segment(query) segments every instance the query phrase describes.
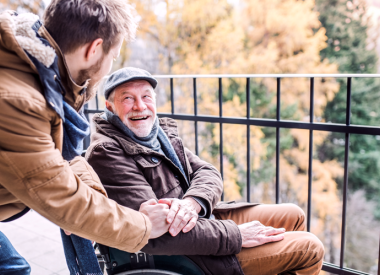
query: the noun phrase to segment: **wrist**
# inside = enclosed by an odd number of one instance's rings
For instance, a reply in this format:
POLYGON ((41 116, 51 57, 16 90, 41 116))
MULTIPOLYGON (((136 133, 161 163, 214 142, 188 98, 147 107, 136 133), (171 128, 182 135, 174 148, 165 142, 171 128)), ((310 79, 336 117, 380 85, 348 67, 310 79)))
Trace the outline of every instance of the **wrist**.
POLYGON ((244 229, 241 225, 238 225, 238 227, 240 234, 242 244, 241 244, 243 248, 244 246, 245 240, 244 235, 244 231, 243 233, 244 229))
POLYGON ((188 197, 183 200, 187 200, 192 203, 193 206, 196 212, 198 213, 200 212, 202 208, 200 204, 197 201, 190 197, 188 197))

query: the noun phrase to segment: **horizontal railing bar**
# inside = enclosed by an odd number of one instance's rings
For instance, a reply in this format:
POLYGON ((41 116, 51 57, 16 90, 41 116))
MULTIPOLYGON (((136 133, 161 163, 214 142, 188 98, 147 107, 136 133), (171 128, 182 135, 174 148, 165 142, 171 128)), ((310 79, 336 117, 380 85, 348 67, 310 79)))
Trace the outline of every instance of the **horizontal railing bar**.
POLYGON ((347 268, 341 268, 338 266, 330 263, 324 262, 322 269, 323 270, 334 274, 343 275, 369 275, 371 274, 367 273, 351 269, 347 268))
MULTIPOLYGON (((352 124, 348 126, 343 124, 325 123, 314 123, 284 120, 278 121, 270 119, 239 118, 229 117, 205 116, 198 116, 183 114, 158 113, 159 117, 168 117, 173 119, 182 120, 204 122, 233 124, 246 125, 268 127, 290 128, 320 131, 338 132, 345 133, 355 134, 376 135, 380 135, 380 127, 366 126, 357 126, 352 124)), ((84 113, 98 113, 102 112, 102 110, 87 109, 84 113)))
POLYGON ((152 75, 156 78, 164 79, 169 78, 312 78, 310 77, 319 78, 346 78, 350 77, 355 78, 380 78, 380 74, 206 74, 202 75, 192 74, 187 75, 152 75))

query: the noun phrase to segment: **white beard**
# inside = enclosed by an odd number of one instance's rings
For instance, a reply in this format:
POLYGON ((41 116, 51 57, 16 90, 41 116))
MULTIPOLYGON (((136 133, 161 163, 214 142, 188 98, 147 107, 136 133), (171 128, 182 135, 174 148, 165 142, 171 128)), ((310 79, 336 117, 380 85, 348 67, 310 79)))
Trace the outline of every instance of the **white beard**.
MULTIPOLYGON (((149 135, 151 133, 156 117, 149 109, 148 111, 142 112, 131 112, 126 115, 121 119, 124 125, 130 129, 137 137, 145 137, 149 135), (129 125, 128 121, 130 116, 134 115, 138 115, 139 114, 146 114, 151 115, 153 119, 151 123, 148 125, 143 125, 136 127, 132 125, 129 125)), ((116 111, 115 113, 120 119, 120 117, 116 111)))
POLYGON ((148 136, 151 132, 153 127, 153 122, 151 125, 147 126, 139 127, 127 126, 125 122, 123 121, 124 124, 138 137, 144 137, 148 136))

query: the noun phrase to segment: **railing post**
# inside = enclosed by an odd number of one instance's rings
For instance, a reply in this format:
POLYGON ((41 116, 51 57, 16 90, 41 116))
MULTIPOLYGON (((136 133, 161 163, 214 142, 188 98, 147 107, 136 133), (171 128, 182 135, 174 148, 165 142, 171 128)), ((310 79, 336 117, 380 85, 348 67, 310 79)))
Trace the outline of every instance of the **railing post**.
MULTIPOLYGON (((311 220, 311 214, 312 192, 312 184, 313 174, 312 170, 313 158, 313 130, 309 130, 309 161, 308 182, 308 196, 307 217, 307 231, 310 232, 311 220)), ((311 125, 314 121, 314 77, 310 78, 310 109, 309 111, 310 121, 311 125)))
MULTIPOLYGON (((280 190, 279 186, 280 170, 280 128, 276 126, 276 204, 280 203, 280 190)), ((280 115, 281 111, 280 107, 281 87, 281 79, 277 77, 277 101, 276 120, 280 122, 280 115)))
MULTIPOLYGON (((342 220, 341 237, 341 241, 340 264, 340 268, 343 268, 344 262, 345 244, 346 222, 347 199, 348 185, 348 172, 349 152, 350 134, 346 131, 345 138, 345 147, 344 170, 343 194, 342 220)), ((348 126, 350 125, 351 109, 351 88, 352 78, 348 76, 347 83, 347 89, 346 112, 346 125, 348 126)))
MULTIPOLYGON (((83 143, 83 150, 85 150, 89 147, 90 143, 90 135, 92 134, 90 134, 84 138, 83 143)), ((86 118, 89 123, 90 123, 90 121, 89 112, 87 111, 89 108, 89 107, 87 102, 84 106, 84 113, 86 118)))
POLYGON ((97 93, 95 97, 96 109, 99 110, 99 100, 98 95, 97 93))
POLYGON ((380 275, 380 234, 379 236, 379 250, 378 265, 378 275, 380 275))
MULTIPOLYGON (((219 123, 220 131, 220 137, 219 135, 220 141, 219 145, 220 163, 220 171, 222 179, 223 179, 224 175, 223 170, 223 126, 222 122, 219 123)), ((219 87, 219 117, 221 118, 223 115, 223 95, 222 82, 222 78, 219 78, 219 83, 218 81, 219 87)), ((223 201, 224 199, 224 186, 223 189, 221 200, 223 201)))
POLYGON ((174 106, 174 91, 173 82, 173 78, 170 78, 170 90, 171 106, 171 112, 173 115, 175 111, 174 106))
MULTIPOLYGON (((197 93, 196 78, 193 78, 193 91, 194 109, 194 114, 195 118, 198 114, 197 111, 197 93)), ((197 120, 194 121, 195 135, 195 149, 196 155, 199 155, 198 142, 198 124, 197 120)))
POLYGON ((246 95, 247 115, 247 161, 247 202, 250 202, 250 191, 251 193, 250 184, 250 171, 251 167, 250 162, 250 126, 249 122, 250 116, 250 78, 247 78, 246 81, 246 95))

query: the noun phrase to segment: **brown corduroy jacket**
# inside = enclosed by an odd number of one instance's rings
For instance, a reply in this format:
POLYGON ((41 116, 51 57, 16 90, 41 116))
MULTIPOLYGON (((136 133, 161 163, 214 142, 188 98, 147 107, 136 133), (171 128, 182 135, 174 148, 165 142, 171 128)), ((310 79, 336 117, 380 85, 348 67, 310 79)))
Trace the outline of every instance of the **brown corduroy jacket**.
POLYGON ((113 200, 108 199, 98 177, 84 158, 78 157, 69 163, 62 158, 63 130, 62 121, 58 114, 48 106, 49 102, 46 102, 37 69, 20 44, 26 38, 29 53, 43 59, 50 54, 58 56, 59 73, 66 92, 65 100, 77 111, 85 104, 86 94, 81 92, 84 86, 78 86, 71 78, 60 49, 43 26, 39 29, 39 34, 50 42, 53 48, 48 49, 41 44, 34 42, 35 33, 29 29, 35 21, 35 14, 23 19, 18 27, 15 13, 9 11, 0 14, 0 222, 18 214, 28 207, 34 210, 57 225, 82 237, 123 250, 131 252, 139 251, 148 241, 151 229, 151 224, 148 218, 141 213, 119 205, 113 200), (16 33, 16 27, 24 28, 16 33))
MULTIPOLYGON (((110 198, 125 206, 135 209, 143 202, 149 199, 198 197, 203 199, 209 209, 215 214, 219 212, 244 207, 252 206, 257 204, 228 202, 216 204, 221 197, 223 184, 220 174, 215 167, 201 159, 183 146, 182 140, 178 136, 176 122, 168 118, 160 118, 160 126, 168 137, 184 169, 189 186, 180 170, 166 156, 138 144, 124 134, 97 114, 93 120, 96 126, 96 132, 92 136, 92 142, 86 154, 87 160, 98 174, 110 198)), ((159 238, 150 241, 142 250, 147 253, 157 255, 186 255, 199 265, 208 274, 244 274, 235 255, 240 252, 242 243, 240 232, 236 224, 230 220, 224 220, 200 218, 194 228, 188 233, 181 232, 174 238, 168 233, 159 238)))

